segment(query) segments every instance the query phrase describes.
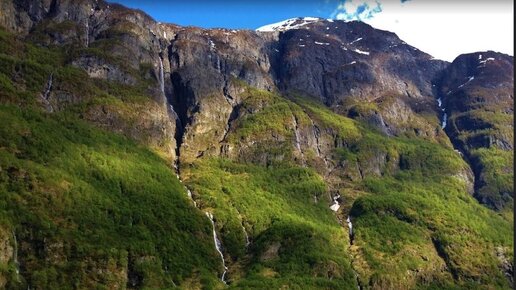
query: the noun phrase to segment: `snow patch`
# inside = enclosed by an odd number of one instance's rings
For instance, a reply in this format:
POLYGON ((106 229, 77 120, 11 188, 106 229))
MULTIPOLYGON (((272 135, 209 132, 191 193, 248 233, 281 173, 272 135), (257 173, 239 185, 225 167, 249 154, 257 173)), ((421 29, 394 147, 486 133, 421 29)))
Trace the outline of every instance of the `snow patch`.
POLYGON ((326 43, 320 42, 315 41, 314 43, 318 45, 330 45, 330 43, 326 43))
POLYGON ((367 55, 371 54, 369 53, 371 52, 363 51, 360 50, 358 49, 353 50, 357 53, 367 55))
POLYGON ((321 19, 313 17, 306 17, 302 18, 293 18, 289 19, 279 22, 263 26, 256 29, 256 31, 263 32, 284 31, 292 29, 298 29, 308 24, 310 24, 321 20, 321 19))
POLYGON ((491 58, 484 59, 486 60, 479 61, 479 67, 481 67, 485 66, 488 61, 493 61, 496 59, 489 57, 491 58))

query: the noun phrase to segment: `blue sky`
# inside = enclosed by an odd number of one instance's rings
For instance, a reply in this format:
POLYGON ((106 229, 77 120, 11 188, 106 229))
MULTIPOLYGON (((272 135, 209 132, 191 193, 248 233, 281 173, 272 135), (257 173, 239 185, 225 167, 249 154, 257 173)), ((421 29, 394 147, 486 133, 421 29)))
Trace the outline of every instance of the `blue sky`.
POLYGON ((119 3, 129 7, 141 9, 158 21, 178 24, 186 26, 188 25, 212 28, 255 29, 266 24, 277 22, 290 18, 297 17, 308 16, 328 18, 339 4, 338 0, 326 0, 321 1, 313 0, 290 1, 280 0, 275 1, 229 0, 222 1, 212 0, 156 0, 152 1, 130 0, 113 0, 109 2, 119 3))
POLYGON ((198 26, 207 28, 255 29, 261 26, 281 21, 290 18, 307 16, 345 20, 358 20, 366 22, 376 28, 395 32, 401 39, 439 59, 451 61, 460 54, 479 51, 492 50, 512 55, 514 51, 513 45, 514 19, 513 11, 514 5, 513 0, 472 0, 468 1, 456 0, 260 0, 107 0, 133 8, 141 9, 158 21, 188 26, 198 26))

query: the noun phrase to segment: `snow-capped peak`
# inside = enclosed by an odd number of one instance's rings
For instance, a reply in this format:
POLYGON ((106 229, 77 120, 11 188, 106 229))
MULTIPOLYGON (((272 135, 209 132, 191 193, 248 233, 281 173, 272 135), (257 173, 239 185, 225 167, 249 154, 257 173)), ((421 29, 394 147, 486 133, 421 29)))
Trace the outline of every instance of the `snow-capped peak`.
POLYGON ((322 18, 310 17, 299 17, 297 18, 293 18, 289 19, 279 22, 263 26, 256 29, 256 31, 264 32, 279 31, 284 31, 292 29, 297 29, 305 25, 319 21, 323 20, 322 18))

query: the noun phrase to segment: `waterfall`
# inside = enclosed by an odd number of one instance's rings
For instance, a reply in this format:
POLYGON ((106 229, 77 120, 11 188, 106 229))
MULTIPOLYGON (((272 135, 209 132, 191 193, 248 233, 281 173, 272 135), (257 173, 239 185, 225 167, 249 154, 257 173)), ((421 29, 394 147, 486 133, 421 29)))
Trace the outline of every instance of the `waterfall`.
POLYGON ((296 118, 293 115, 294 132, 296 145, 296 149, 301 152, 300 138, 298 130, 298 126, 296 118))
POLYGON ((337 212, 340 207, 340 205, 338 201, 338 200, 340 197, 340 195, 336 195, 338 196, 333 197, 333 203, 330 207, 330 209, 334 211, 335 212, 337 212))
POLYGON ((42 96, 42 99, 46 107, 47 111, 52 113, 54 111, 53 107, 50 103, 49 98, 50 100, 50 94, 52 89, 53 83, 53 74, 51 73, 47 82, 47 84, 44 92, 42 96))
POLYGON ((243 232, 245 236, 246 243, 246 247, 248 247, 250 245, 250 241, 249 236, 244 226, 242 225, 243 232))
POLYGON ((437 100, 438 106, 441 110, 443 113, 442 119, 441 122, 441 128, 444 129, 447 125, 447 113, 445 112, 445 108, 443 106, 442 100, 440 96, 437 100))
POLYGON ((197 207, 197 203, 196 202, 193 198, 191 190, 185 187, 186 188, 188 197, 192 200, 195 207, 197 207))
POLYGON ((86 45, 84 46, 88 47, 89 45, 89 21, 87 18, 85 26, 86 33, 85 35, 86 37, 85 41, 86 43, 85 42, 86 45))
POLYGON ((160 89, 164 96, 165 96, 165 90, 164 73, 163 62, 161 54, 160 53, 159 60, 160 68, 159 75, 160 89))
POLYGON ((52 89, 53 81, 53 74, 51 73, 47 82, 47 86, 44 93, 44 97, 48 102, 49 96, 50 98, 50 93, 52 89))
POLYGON ((443 130, 444 128, 445 130, 445 128, 447 125, 447 113, 444 113, 441 126, 443 130))
POLYGON ((15 265, 15 269, 18 282, 20 281, 20 271, 19 267, 20 265, 18 259, 18 245, 16 235, 14 231, 14 230, 12 231, 13 237, 13 242, 14 246, 13 253, 13 261, 15 265))
POLYGON ((299 151, 301 155, 302 163, 303 167, 306 167, 306 163, 305 158, 306 160, 304 153, 301 148, 300 139, 299 128, 297 120, 295 116, 293 115, 292 117, 294 129, 295 142, 295 146, 298 151, 299 151))
POLYGON ((225 284, 226 284, 225 277, 228 268, 226 266, 224 257, 221 249, 222 247, 222 245, 220 241, 217 236, 216 230, 215 229, 215 225, 212 214, 208 212, 206 212, 206 215, 210 220, 212 224, 213 234, 213 236, 215 247, 221 258, 224 271, 221 277, 221 281, 225 284))
MULTIPOLYGON (((349 236, 350 248, 353 244, 353 225, 351 219, 351 218, 348 214, 346 221, 348 225, 349 231, 349 236)), ((357 288, 358 290, 362 290, 362 288, 359 277, 357 272, 353 267, 353 255, 351 254, 352 259, 351 263, 351 267, 353 271, 357 284, 357 288)))
MULTIPOLYGON (((222 246, 221 242, 218 237, 215 228, 215 223, 212 214, 208 212, 204 212, 209 219, 212 225, 213 238, 215 247, 221 258, 222 264, 224 271, 220 279, 225 284, 227 284, 225 278, 228 269, 226 265, 224 256, 222 252, 222 246)), ((196 201, 193 198, 191 190, 187 188, 187 187, 183 185, 184 186, 187 193, 187 196, 192 200, 195 207, 198 208, 196 201)), ((247 247, 250 243, 249 238, 245 229, 246 228, 242 226, 243 229, 246 237, 246 245, 247 247)), ((181 184, 183 184, 183 182, 176 173, 177 176, 181 184)))
POLYGON ((353 232, 353 227, 352 222, 350 216, 348 216, 346 220, 347 224, 348 224, 349 230, 350 241, 352 244, 353 232))

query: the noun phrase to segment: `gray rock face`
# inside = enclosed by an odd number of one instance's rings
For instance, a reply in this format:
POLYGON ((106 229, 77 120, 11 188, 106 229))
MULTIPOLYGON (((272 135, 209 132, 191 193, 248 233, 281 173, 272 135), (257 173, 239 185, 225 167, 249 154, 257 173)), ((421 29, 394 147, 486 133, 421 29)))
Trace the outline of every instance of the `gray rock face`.
MULTIPOLYGON (((100 0, 26 1, 1 1, 0 25, 45 44, 74 44, 84 47, 84 51, 71 59, 70 63, 85 70, 90 77, 132 85, 137 84, 143 65, 151 66, 147 72, 156 82, 148 87, 149 94, 160 106, 141 116, 136 127, 128 125, 119 112, 108 107, 96 108, 86 114, 87 118, 100 126, 118 131, 140 140, 139 129, 145 132, 146 143, 167 149, 169 156, 179 157, 179 163, 188 163, 202 156, 223 156, 245 160, 251 151, 257 156, 255 162, 264 163, 291 157, 302 165, 307 160, 306 153, 315 152, 320 168, 331 168, 339 163, 331 159, 331 152, 338 146, 346 147, 333 132, 326 131, 314 121, 310 125, 293 123, 287 129, 293 136, 270 134, 259 140, 243 140, 237 145, 227 142, 227 136, 237 121, 246 115, 260 111, 260 105, 244 106, 245 86, 289 96, 303 96, 320 101, 337 113, 366 122, 388 136, 416 136, 451 147, 447 134, 440 128, 442 113, 435 100, 440 96, 451 123, 446 129, 454 144, 467 153, 468 148, 495 147, 507 150, 513 149, 512 135, 504 129, 495 134, 477 134, 464 141, 461 134, 466 131, 488 129, 499 125, 465 113, 478 108, 495 108, 496 104, 503 104, 504 114, 513 114, 512 107, 513 70, 511 57, 488 52, 479 59, 479 54, 461 56, 451 64, 437 60, 400 40, 395 34, 373 28, 361 22, 315 20, 295 29, 268 32, 242 31, 219 29, 210 30, 159 23, 144 13, 100 0), (272 156, 270 152, 256 153, 259 146, 274 146, 291 139, 294 150, 293 156, 272 156), (467 77, 475 75, 475 79, 468 83, 467 77), (162 140, 172 140, 170 145, 162 140)), ((344 164, 349 175, 358 178, 369 174, 380 175, 386 170, 395 170, 386 162, 387 156, 380 155, 366 164, 344 164)), ((83 98, 61 91, 56 85, 47 102, 58 109, 83 98)), ((469 181, 469 173, 459 174, 469 181)))
POLYGON ((344 22, 338 21, 330 22, 321 20, 298 29, 284 32, 280 35, 278 44, 279 50, 277 72, 281 89, 289 91, 299 91, 319 98, 328 105, 333 105, 343 101, 347 98, 357 98, 369 100, 379 96, 384 91, 419 98, 432 96, 431 81, 438 72, 444 68, 445 62, 434 60, 430 56, 403 42, 393 33, 377 30, 362 22, 344 22))

